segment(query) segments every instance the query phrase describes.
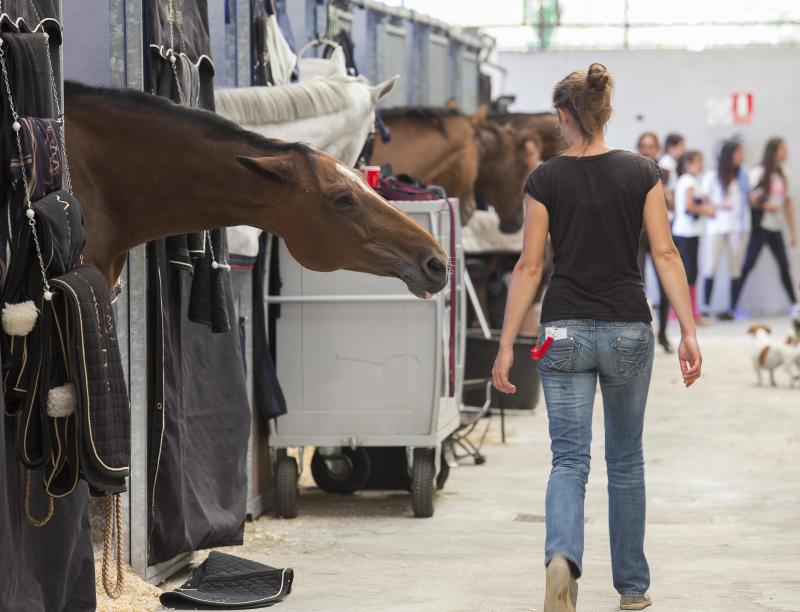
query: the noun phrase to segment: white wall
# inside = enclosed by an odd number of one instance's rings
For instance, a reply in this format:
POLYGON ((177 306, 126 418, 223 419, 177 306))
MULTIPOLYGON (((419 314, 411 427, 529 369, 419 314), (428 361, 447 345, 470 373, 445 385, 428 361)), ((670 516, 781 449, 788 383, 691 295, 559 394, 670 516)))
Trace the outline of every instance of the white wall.
MULTIPOLYGON (((509 70, 502 93, 517 94, 514 111, 541 111, 550 109, 552 88, 556 81, 575 69, 586 68, 593 61, 603 62, 616 78, 615 113, 608 127, 607 140, 612 147, 632 149, 640 132, 655 131, 663 139, 667 132, 676 131, 685 135, 688 146, 704 151, 707 166, 713 165, 712 153, 718 140, 737 134, 743 138, 748 164, 758 163, 766 139, 779 134, 786 139, 790 152, 788 168, 800 230, 800 79, 800 49, 790 47, 707 50, 699 52, 676 50, 640 50, 501 53, 499 62, 509 70), (706 103, 707 99, 730 96, 733 91, 751 91, 754 95, 754 114, 749 126, 712 127, 706 122, 706 103)), ((770 254, 763 253, 742 295, 740 307, 757 315, 785 313, 788 302, 779 283, 777 268, 770 254)), ((717 283, 714 302, 721 309, 727 307, 727 281, 717 283)), ((800 278, 800 249, 795 248, 790 254, 795 279, 800 278)))

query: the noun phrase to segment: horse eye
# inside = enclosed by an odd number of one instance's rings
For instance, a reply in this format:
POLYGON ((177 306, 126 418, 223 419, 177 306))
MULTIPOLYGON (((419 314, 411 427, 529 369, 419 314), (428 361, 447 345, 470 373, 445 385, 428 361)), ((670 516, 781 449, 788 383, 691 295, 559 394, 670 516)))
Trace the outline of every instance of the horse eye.
POLYGON ((351 207, 353 205, 353 201, 350 195, 343 195, 336 198, 333 203, 335 208, 340 209, 351 207))

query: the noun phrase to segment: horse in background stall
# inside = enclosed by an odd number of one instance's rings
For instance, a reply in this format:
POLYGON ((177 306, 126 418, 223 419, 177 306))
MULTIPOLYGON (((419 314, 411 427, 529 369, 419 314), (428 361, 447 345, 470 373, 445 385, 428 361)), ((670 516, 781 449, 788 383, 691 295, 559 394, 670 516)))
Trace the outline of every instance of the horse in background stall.
POLYGON ((545 161, 557 155, 566 148, 566 143, 562 137, 556 116, 551 112, 526 113, 520 112, 490 112, 489 119, 500 124, 507 125, 517 132, 531 131, 538 134, 542 144, 541 159, 545 161))
POLYGON ((480 154, 476 131, 479 125, 485 121, 486 109, 481 107, 472 117, 465 115, 454 109, 431 107, 397 107, 379 111, 381 118, 391 132, 391 141, 385 144, 380 138, 376 139, 370 162, 373 166, 390 164, 394 173, 403 173, 422 178, 426 182, 435 184, 444 188, 448 196, 459 198, 462 225, 466 224, 475 209, 475 182, 477 178, 480 154))
POLYGON ((179 106, 165 99, 132 90, 101 89, 69 82, 65 84, 66 137, 70 145, 72 178, 75 194, 82 203, 87 235, 84 257, 102 271, 111 288, 121 272, 129 249, 164 236, 242 224, 253 226, 282 237, 291 253, 304 267, 320 271, 344 269, 400 278, 414 294, 423 298, 444 288, 448 275, 448 256, 434 238, 416 222, 387 203, 359 175, 334 157, 301 144, 282 142, 249 132, 213 113, 179 106))
POLYGON ((510 126, 492 121, 487 121, 479 125, 477 132, 480 148, 480 157, 479 170, 475 185, 476 197, 492 205, 499 218, 499 229, 502 234, 513 234, 521 229, 523 221, 522 190, 526 179, 531 169, 527 164, 526 147, 531 138, 532 130, 517 130, 510 126))

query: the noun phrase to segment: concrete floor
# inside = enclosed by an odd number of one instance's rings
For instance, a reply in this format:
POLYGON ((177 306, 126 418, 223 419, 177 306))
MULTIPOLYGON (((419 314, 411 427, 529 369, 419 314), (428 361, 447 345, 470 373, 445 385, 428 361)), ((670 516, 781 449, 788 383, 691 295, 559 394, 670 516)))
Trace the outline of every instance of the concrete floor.
MULTIPOLYGON (((800 388, 789 389, 787 378, 778 372, 779 388, 757 388, 750 366, 750 345, 745 323, 719 324, 700 330, 705 360, 704 378, 691 390, 682 389, 675 356, 657 355, 646 425, 645 446, 648 493, 647 549, 652 575, 653 611, 701 611, 800 610, 800 388)), ((507 445, 497 443, 497 421, 486 447, 488 462, 481 466, 465 465, 453 470, 446 488, 439 495, 433 519, 412 519, 406 493, 361 493, 346 498, 324 494, 310 487, 301 490, 301 516, 293 521, 264 517, 247 527, 246 545, 229 551, 273 565, 295 568, 294 592, 278 608, 289 611, 436 611, 502 611, 541 610, 543 591, 544 495, 550 460, 545 409, 541 403, 535 414, 511 417, 507 445)), ((596 410, 593 455, 596 459, 587 492, 584 576, 580 581, 579 611, 611 611, 617 609, 617 597, 611 582, 607 524, 606 478, 603 463, 602 410, 596 410)), ((772 321, 777 330, 787 329, 788 321, 772 321)))

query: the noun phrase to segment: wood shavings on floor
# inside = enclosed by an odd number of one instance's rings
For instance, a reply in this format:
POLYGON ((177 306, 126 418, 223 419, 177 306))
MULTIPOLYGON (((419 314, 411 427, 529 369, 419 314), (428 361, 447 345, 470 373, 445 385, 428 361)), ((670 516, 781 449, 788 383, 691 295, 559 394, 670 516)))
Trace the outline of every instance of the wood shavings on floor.
POLYGON ((98 612, 150 612, 162 609, 159 600, 161 590, 145 581, 133 573, 129 566, 125 565, 125 586, 122 594, 116 601, 107 596, 102 584, 102 569, 99 557, 95 564, 97 607, 98 612))

